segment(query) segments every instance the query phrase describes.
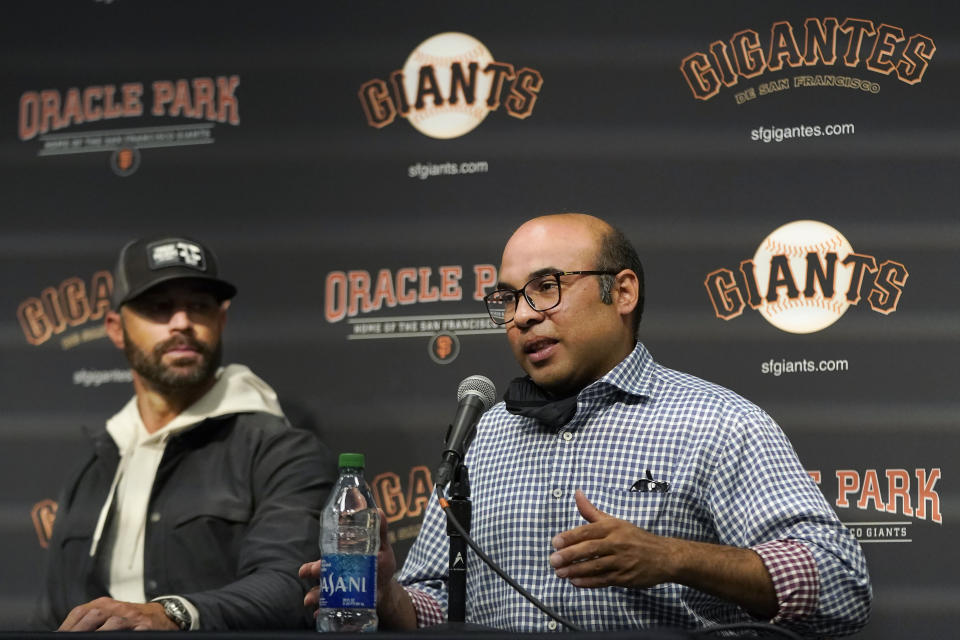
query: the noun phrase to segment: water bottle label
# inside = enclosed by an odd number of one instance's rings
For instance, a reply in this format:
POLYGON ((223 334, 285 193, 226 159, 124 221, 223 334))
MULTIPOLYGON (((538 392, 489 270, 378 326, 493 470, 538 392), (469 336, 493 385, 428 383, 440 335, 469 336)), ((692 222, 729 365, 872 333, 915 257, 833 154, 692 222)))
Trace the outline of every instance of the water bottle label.
POLYGON ((319 603, 320 608, 375 608, 376 576, 376 556, 355 554, 326 554, 322 557, 321 568, 319 603))

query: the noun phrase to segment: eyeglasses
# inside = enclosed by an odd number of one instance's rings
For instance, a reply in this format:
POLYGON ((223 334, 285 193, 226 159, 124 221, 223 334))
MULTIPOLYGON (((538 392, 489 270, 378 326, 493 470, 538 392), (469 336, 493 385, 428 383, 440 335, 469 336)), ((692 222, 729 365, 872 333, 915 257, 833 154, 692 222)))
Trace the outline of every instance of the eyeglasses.
POLYGON ((504 288, 493 291, 485 296, 484 301, 491 320, 496 324, 506 324, 513 320, 521 293, 532 310, 540 312, 546 311, 559 305, 561 300, 561 276, 574 275, 616 275, 619 271, 564 271, 549 273, 535 278, 526 283, 522 288, 517 290, 504 288))

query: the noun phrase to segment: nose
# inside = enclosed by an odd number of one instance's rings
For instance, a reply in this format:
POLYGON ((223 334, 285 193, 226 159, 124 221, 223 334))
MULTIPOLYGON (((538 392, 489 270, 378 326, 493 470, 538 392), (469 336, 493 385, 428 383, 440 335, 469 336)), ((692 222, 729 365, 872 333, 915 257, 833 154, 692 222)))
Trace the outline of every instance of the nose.
POLYGON ((184 306, 179 306, 172 311, 172 312, 168 323, 171 329, 180 330, 188 330, 192 325, 192 321, 188 309, 184 306))
POLYGON ((540 321, 543 317, 543 313, 534 309, 530 305, 525 296, 521 295, 517 303, 514 316, 514 322, 517 327, 525 327, 540 321))

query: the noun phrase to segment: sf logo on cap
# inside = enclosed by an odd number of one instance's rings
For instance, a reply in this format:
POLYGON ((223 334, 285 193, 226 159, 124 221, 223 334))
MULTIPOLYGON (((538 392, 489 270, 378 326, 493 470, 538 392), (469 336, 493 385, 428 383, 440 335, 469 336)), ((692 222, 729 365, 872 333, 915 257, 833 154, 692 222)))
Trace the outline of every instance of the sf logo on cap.
POLYGON ((150 256, 151 268, 155 269, 162 268, 178 264, 195 268, 201 270, 205 270, 204 252, 197 244, 183 241, 174 241, 155 245, 151 249, 150 256))

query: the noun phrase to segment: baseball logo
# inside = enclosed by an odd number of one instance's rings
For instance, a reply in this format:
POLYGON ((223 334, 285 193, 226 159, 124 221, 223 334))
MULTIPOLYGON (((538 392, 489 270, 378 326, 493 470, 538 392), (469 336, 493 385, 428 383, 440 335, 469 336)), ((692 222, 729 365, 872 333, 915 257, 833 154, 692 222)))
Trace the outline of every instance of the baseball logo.
POLYGON ((824 329, 838 320, 850 306, 845 295, 851 281, 852 267, 843 264, 843 260, 853 252, 852 246, 840 232, 825 223, 812 220, 798 220, 779 227, 763 240, 754 256, 758 289, 765 300, 758 310, 766 320, 783 331, 800 334, 812 333, 824 329), (807 298, 803 291, 808 276, 808 257, 811 252, 819 257, 821 267, 826 271, 827 253, 836 254, 833 296, 825 298, 820 287, 815 287, 813 296, 807 298), (779 269, 775 274, 778 298, 772 301, 766 298, 775 256, 785 256, 789 270, 779 269), (778 284, 789 280, 800 289, 799 295, 788 297, 790 286, 778 284))
POLYGON ((460 342, 457 336, 453 333, 444 332, 435 334, 428 343, 428 352, 432 360, 438 364, 448 364, 455 360, 459 354, 460 350, 460 342))
POLYGON ((135 147, 126 147, 115 149, 111 156, 110 165, 115 174, 121 177, 129 176, 136 172, 139 167, 141 160, 141 154, 139 149, 135 147))
POLYGON ((490 93, 492 80, 489 74, 482 72, 494 59, 484 44, 469 35, 457 32, 447 32, 430 37, 415 48, 406 61, 403 68, 404 89, 407 96, 417 96, 423 82, 430 82, 430 76, 421 77, 421 68, 432 67, 437 92, 442 98, 440 105, 436 104, 433 95, 427 95, 421 108, 412 107, 407 120, 420 132, 433 138, 444 139, 454 138, 466 134, 481 123, 490 111, 485 99, 490 93), (474 77, 473 104, 467 104, 464 95, 459 95, 456 104, 449 104, 454 73, 453 67, 458 64, 466 83, 470 82, 470 63, 477 65, 474 77))

